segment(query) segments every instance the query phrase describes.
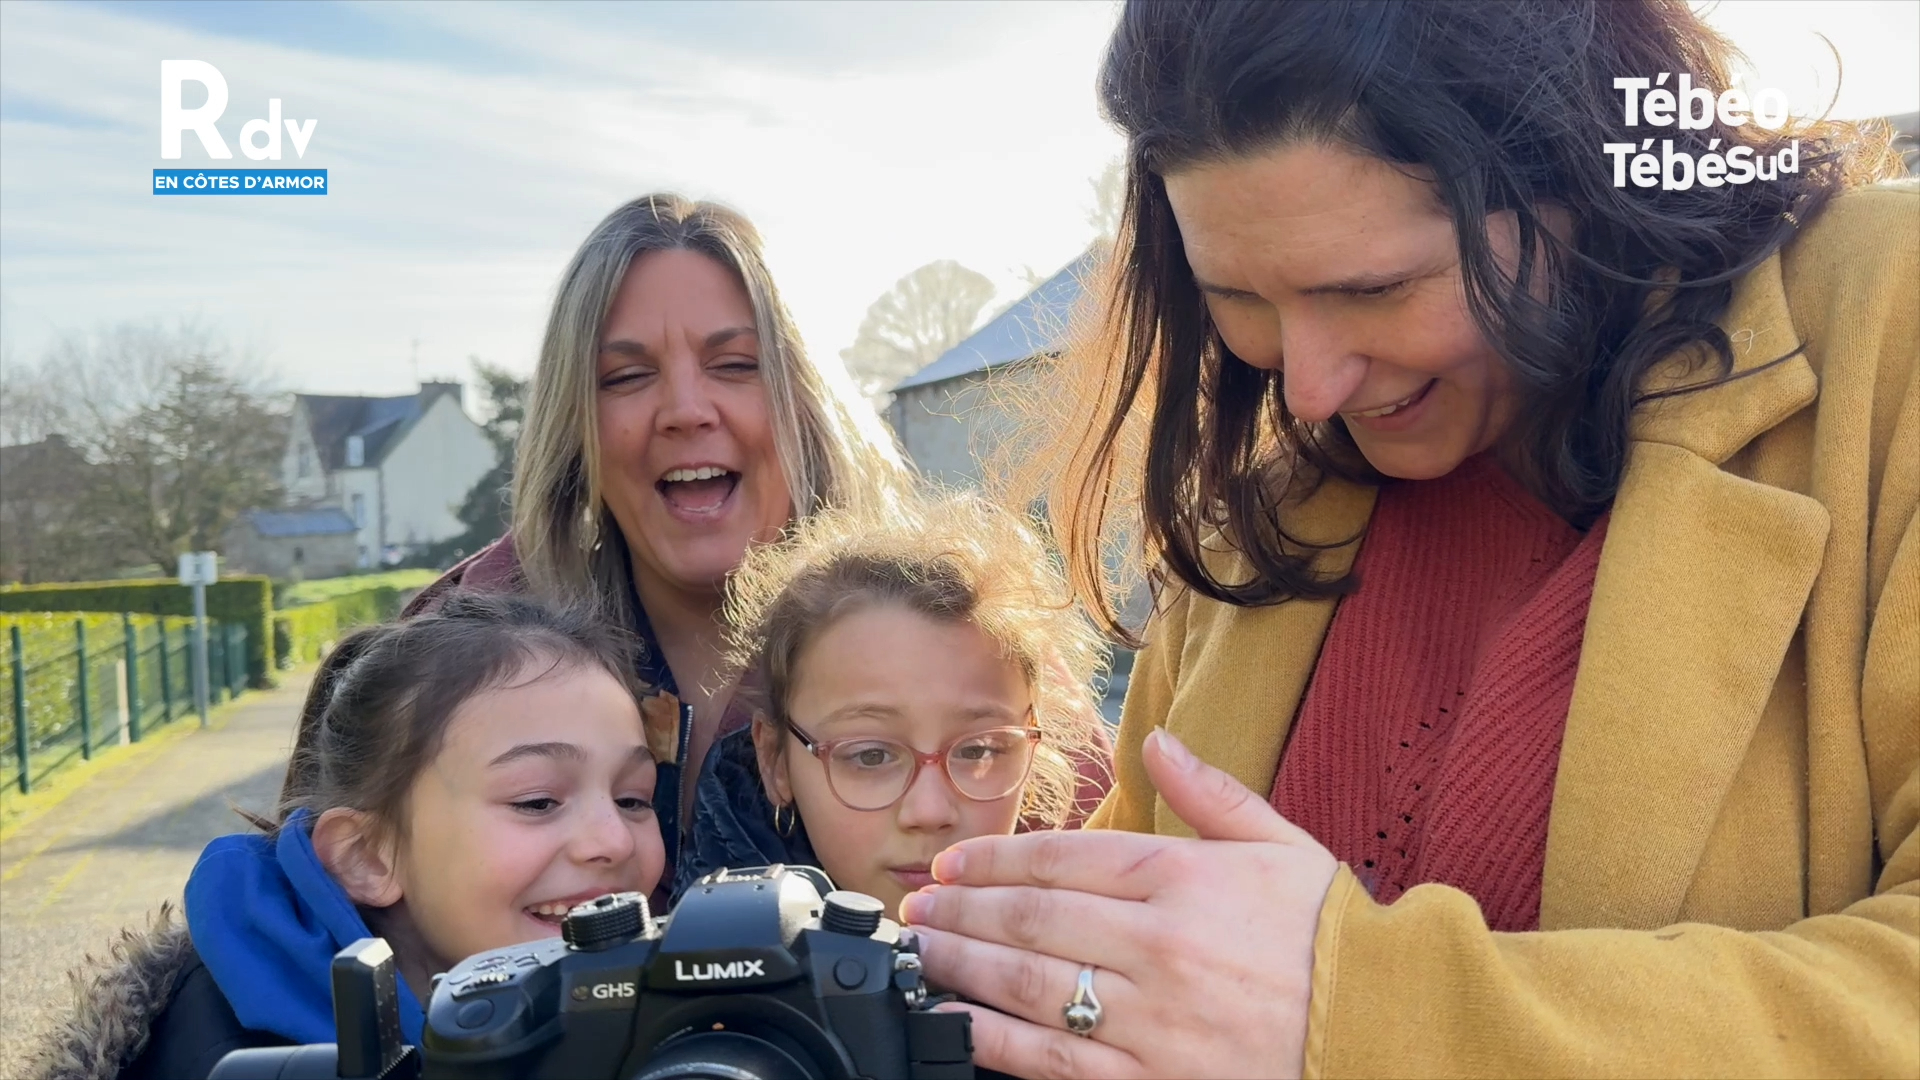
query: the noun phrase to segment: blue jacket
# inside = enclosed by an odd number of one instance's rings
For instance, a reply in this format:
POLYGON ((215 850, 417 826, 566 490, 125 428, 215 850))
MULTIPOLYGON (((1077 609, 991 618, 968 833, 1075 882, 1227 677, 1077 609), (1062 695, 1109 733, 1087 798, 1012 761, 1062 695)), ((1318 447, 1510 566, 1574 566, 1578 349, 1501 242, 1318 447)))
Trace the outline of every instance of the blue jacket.
POLYGON ((777 863, 820 866, 803 826, 797 819, 791 836, 782 837, 774 826, 772 802, 763 790, 750 726, 721 736, 709 751, 697 781, 694 798, 694 826, 687 834, 673 871, 672 894, 675 902, 696 879, 720 868, 736 868, 777 863))
MULTIPOLYGON (((361 938, 373 936, 352 900, 318 860, 310 839, 311 815, 302 809, 291 816, 275 838, 259 834, 230 835, 210 842, 189 877, 185 892, 187 923, 194 948, 242 1026, 300 1043, 335 1042, 330 966, 334 953, 361 938)), ((406 1042, 419 1045, 423 1027, 423 1009, 403 979, 398 985, 401 1029, 406 1042)))

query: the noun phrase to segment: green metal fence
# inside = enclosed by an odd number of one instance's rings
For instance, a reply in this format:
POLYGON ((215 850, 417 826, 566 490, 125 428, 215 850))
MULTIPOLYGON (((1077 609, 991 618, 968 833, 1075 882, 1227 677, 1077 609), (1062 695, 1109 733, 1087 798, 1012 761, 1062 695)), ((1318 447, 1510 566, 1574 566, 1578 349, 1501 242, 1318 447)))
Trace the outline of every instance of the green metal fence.
MULTIPOLYGON (((0 618, 8 658, 0 675, 0 702, 10 709, 7 723, 0 725, 0 758, 13 768, 15 785, 25 794, 60 767, 116 744, 133 743, 162 725, 194 715, 191 618, 58 612, 13 614, 0 618)), ((209 706, 234 698, 246 687, 248 624, 208 620, 209 706)))

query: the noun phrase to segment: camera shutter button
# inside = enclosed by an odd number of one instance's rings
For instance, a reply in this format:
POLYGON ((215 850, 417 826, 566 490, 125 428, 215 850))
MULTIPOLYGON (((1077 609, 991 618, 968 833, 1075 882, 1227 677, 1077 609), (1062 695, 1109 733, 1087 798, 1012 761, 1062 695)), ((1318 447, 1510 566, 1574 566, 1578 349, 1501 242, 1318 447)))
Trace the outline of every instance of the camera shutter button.
POLYGON ((630 939, 642 932, 649 920, 646 898, 635 891, 605 895, 572 908, 562 920, 562 937, 576 951, 597 951, 630 939))
POLYGON ((879 928, 885 908, 881 900, 866 894, 838 889, 825 897, 821 925, 824 930, 859 937, 869 937, 879 928))
POLYGON ((851 990, 857 989, 865 983, 867 976, 867 968, 863 962, 853 956, 846 956, 839 959, 833 967, 833 976, 835 981, 842 989, 851 990))

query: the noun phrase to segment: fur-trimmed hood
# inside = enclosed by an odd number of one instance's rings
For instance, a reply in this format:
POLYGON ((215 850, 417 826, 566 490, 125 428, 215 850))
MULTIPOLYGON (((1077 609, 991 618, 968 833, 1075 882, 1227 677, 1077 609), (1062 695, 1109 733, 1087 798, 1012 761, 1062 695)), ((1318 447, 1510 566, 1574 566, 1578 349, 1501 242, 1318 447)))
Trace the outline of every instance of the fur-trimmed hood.
POLYGON ((184 921, 177 917, 172 904, 163 904, 149 919, 145 928, 124 928, 104 959, 89 955, 69 976, 76 1003, 72 1013, 39 1040, 28 1053, 25 1075, 33 1080, 112 1080, 146 1048, 154 1023, 166 1008, 180 980, 198 961, 184 921))

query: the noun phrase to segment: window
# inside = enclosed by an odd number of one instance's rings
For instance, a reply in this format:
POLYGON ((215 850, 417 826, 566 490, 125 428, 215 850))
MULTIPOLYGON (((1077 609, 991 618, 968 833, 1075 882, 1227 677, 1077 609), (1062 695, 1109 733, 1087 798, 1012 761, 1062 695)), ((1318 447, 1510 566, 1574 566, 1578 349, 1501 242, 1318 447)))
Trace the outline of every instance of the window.
POLYGON ((366 527, 366 502, 364 494, 356 493, 351 496, 351 516, 356 526, 362 528, 366 527))
POLYGON ((306 478, 311 472, 311 447, 304 441, 298 445, 297 460, 297 477, 306 478))
POLYGON ((347 438, 345 447, 346 459, 346 467, 362 467, 364 463, 364 439, 360 436, 354 435, 347 438))

